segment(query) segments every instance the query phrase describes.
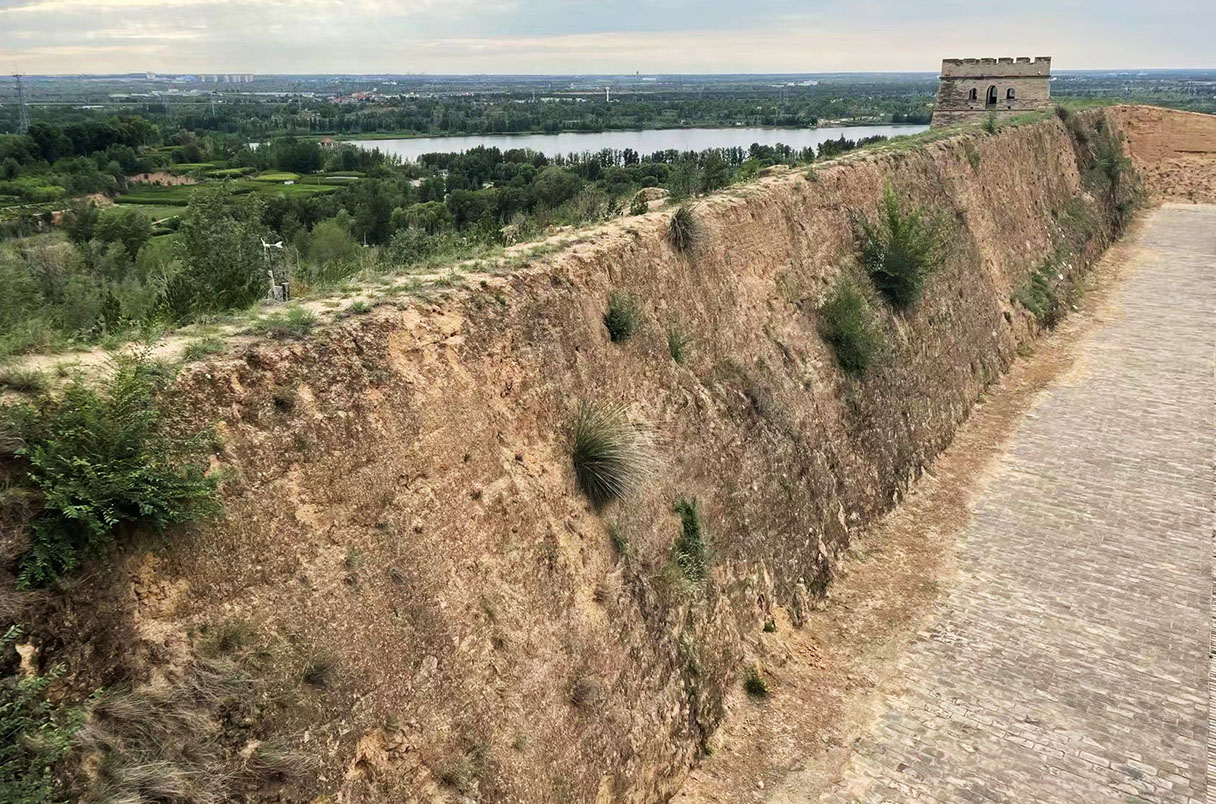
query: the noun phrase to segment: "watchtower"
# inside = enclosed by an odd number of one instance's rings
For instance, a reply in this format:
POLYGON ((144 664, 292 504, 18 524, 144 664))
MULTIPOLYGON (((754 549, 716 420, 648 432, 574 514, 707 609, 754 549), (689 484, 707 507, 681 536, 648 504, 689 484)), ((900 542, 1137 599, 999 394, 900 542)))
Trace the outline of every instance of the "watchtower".
POLYGON ((1045 108, 1050 103, 1050 71, 1051 57, 943 59, 939 85, 931 125, 937 127, 973 120, 979 120, 994 114, 1000 117, 1045 108))

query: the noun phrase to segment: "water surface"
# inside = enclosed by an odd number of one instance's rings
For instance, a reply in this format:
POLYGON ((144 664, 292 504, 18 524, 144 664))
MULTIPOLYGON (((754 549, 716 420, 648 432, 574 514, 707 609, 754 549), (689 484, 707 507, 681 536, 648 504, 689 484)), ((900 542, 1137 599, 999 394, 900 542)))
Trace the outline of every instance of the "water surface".
POLYGON ((662 129, 522 135, 496 134, 468 136, 353 140, 347 142, 366 149, 376 148, 411 162, 423 154, 437 152, 463 152, 478 146, 497 147, 504 151, 517 148, 528 148, 550 156, 599 151, 606 148, 617 150, 631 149, 643 156, 662 150, 699 151, 710 148, 747 147, 754 143, 765 145, 785 144, 797 150, 843 136, 853 140, 876 135, 893 136, 915 134, 927 129, 928 125, 877 125, 867 126, 804 128, 775 128, 753 127, 662 129))

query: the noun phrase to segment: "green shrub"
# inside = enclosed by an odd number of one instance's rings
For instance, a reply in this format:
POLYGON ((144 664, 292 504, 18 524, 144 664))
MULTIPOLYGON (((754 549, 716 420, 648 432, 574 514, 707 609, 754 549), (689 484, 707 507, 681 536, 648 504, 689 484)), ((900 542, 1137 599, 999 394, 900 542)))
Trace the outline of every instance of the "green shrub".
POLYGON ((646 431, 630 422, 623 406, 601 406, 584 402, 579 405, 574 421, 571 454, 577 485, 597 508, 634 490, 653 474, 655 466, 654 447, 646 431))
POLYGON ((922 211, 916 208, 908 209, 892 189, 886 188, 875 222, 860 214, 856 219, 855 235, 862 262, 880 292, 896 307, 907 308, 918 300, 928 279, 942 256, 942 241, 939 225, 927 219, 922 211))
POLYGON ((670 245, 678 252, 686 254, 690 253, 699 247, 702 237, 700 223, 696 218, 691 207, 687 205, 683 205, 674 212, 669 224, 666 237, 670 245))
MULTIPOLYGON (((48 699, 47 689, 60 672, 55 669, 46 674, 26 677, 11 676, 0 678, 0 801, 24 804, 57 804, 68 800, 67 792, 57 772, 72 743, 72 738, 82 723, 82 711, 61 703, 55 704, 48 699)), ((7 658, 21 632, 15 625, 0 637, 0 655, 7 658)))
POLYGON ((1098 137, 1095 159, 1096 167, 1106 179, 1111 197, 1115 198, 1118 194, 1121 183, 1132 168, 1131 160, 1124 154, 1122 139, 1110 132, 1105 132, 1098 137))
POLYGON ((997 118, 994 113, 990 113, 981 126, 985 132, 991 134, 995 134, 999 129, 997 118))
POLYGON ((673 547, 674 558, 684 577, 690 582, 699 583, 708 576, 710 564, 708 537, 703 526, 699 505, 697 499, 681 496, 672 508, 681 518, 681 532, 677 538, 673 547))
POLYGON ((851 374, 862 374, 872 365, 883 349, 884 343, 880 324, 865 295, 852 279, 843 274, 819 310, 819 330, 822 337, 833 347, 838 363, 842 369, 851 374))
POLYGON ((673 323, 668 327, 667 342, 670 355, 673 361, 682 365, 686 358, 688 349, 691 343, 691 338, 679 323, 673 323))
POLYGON ((610 339, 616 343, 627 341, 635 334, 640 325, 642 318, 642 311, 638 300, 633 295, 627 293, 614 291, 610 296, 608 309, 603 318, 603 322, 609 333, 610 339))
POLYGON ((35 403, 8 407, 2 412, 21 440, 16 454, 24 463, 24 484, 41 493, 41 510, 28 526, 29 545, 21 561, 19 584, 24 587, 44 585, 77 566, 84 559, 113 543, 117 534, 128 524, 160 530, 214 511, 215 480, 205 476, 201 434, 187 437, 173 433, 166 425, 157 400, 165 378, 146 352, 116 360, 112 376, 95 388, 80 377, 73 378, 59 395, 43 395, 35 403))
POLYGON ((302 338, 311 332, 316 323, 316 316, 310 311, 301 307, 291 307, 282 313, 275 313, 254 323, 251 329, 252 333, 276 339, 302 338))
POLYGON ((630 203, 629 210, 629 215, 634 216, 646 214, 649 212, 649 202, 643 192, 639 192, 633 196, 630 203))
POLYGON ((767 682, 758 668, 754 666, 749 669, 744 681, 744 688, 747 694, 754 698, 767 698, 770 693, 769 687, 767 682))

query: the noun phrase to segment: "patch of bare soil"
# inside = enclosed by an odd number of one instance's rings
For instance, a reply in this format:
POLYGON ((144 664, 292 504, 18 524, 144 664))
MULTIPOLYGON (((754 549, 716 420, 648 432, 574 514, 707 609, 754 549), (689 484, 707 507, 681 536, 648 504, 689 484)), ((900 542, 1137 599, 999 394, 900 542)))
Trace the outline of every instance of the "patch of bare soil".
POLYGON ((1134 232, 1112 247, 1086 279, 1091 290, 1059 328, 1039 339, 1037 351, 1016 363, 1007 375, 992 386, 954 438, 901 505, 867 531, 857 534, 822 607, 797 629, 779 615, 774 632, 763 634, 755 651, 772 692, 760 701, 737 689, 727 701, 727 719, 711 741, 712 756, 688 777, 674 803, 767 801, 788 804, 816 801, 838 775, 854 741, 878 715, 882 689, 893 679, 898 657, 931 615, 955 571, 955 545, 1017 427, 1038 393, 1075 364, 1081 334, 1108 309, 1110 296, 1134 247, 1134 232))
POLYGON ((132 183, 148 184, 162 186, 179 186, 196 184, 197 180, 189 176, 183 175, 178 175, 163 171, 138 174, 128 178, 132 183))
POLYGON ((1198 203, 1216 203, 1216 116, 1144 106, 1121 106, 1112 111, 1127 140, 1128 149, 1148 191, 1159 200, 1198 203))

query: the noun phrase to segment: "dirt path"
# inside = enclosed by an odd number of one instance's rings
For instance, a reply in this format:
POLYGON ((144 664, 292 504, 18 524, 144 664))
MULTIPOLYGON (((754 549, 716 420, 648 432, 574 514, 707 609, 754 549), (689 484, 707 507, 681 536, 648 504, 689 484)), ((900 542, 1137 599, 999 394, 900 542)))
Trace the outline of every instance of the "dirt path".
POLYGON ((897 510, 857 539, 825 606, 800 630, 780 622, 776 633, 765 635, 764 667, 776 678, 772 697, 757 705, 738 692, 728 703, 728 720, 713 740, 714 755, 693 772, 675 802, 813 802, 839 776, 852 755, 853 745, 881 715, 884 693, 897 681, 898 661, 914 638, 928 627, 933 612, 957 578, 956 544, 970 523, 975 506, 1001 467, 1011 438, 1040 393, 1076 365, 1087 332, 1111 315, 1126 264, 1137 252, 1136 242, 1143 236, 1143 222, 1107 254, 1090 276, 1091 291, 1058 329, 1040 340, 1036 353, 1021 361, 995 386, 913 492, 897 510))

